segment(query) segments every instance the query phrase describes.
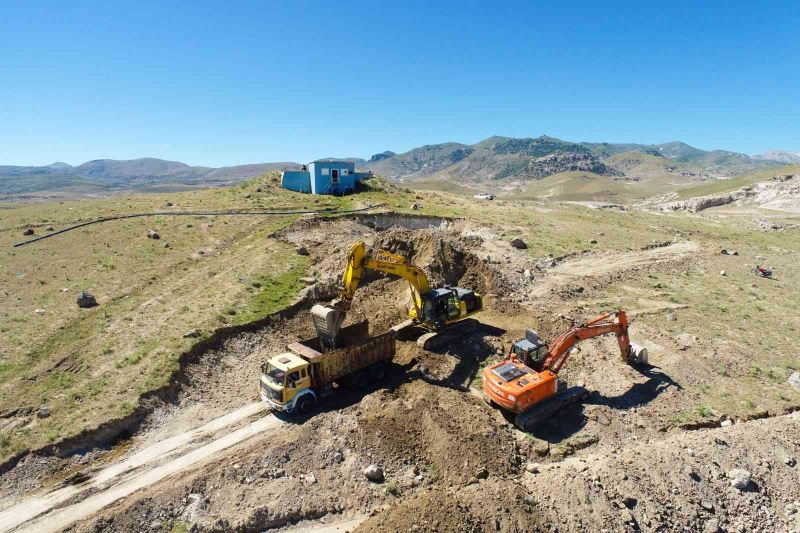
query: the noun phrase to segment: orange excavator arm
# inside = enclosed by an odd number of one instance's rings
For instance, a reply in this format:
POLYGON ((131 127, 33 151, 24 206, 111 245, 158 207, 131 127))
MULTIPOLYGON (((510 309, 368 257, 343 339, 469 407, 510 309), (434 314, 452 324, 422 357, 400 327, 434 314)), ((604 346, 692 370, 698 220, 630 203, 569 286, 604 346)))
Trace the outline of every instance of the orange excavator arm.
POLYGON ((610 313, 606 313, 584 324, 573 327, 561 335, 551 343, 548 353, 543 363, 543 368, 556 374, 567 360, 571 350, 577 342, 610 333, 615 333, 618 341, 623 361, 629 364, 631 355, 631 347, 628 332, 628 321, 624 309, 610 313))

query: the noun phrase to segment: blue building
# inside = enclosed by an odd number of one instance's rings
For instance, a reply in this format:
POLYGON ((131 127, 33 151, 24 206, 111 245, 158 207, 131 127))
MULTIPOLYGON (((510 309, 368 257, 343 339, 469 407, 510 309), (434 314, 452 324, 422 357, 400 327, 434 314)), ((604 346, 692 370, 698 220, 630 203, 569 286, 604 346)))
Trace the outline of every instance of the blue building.
POLYGON ((281 181, 281 186, 286 189, 304 193, 341 195, 355 192, 356 184, 363 179, 371 176, 371 172, 355 172, 355 162, 327 159, 315 161, 303 166, 301 170, 288 170, 282 172, 281 181))

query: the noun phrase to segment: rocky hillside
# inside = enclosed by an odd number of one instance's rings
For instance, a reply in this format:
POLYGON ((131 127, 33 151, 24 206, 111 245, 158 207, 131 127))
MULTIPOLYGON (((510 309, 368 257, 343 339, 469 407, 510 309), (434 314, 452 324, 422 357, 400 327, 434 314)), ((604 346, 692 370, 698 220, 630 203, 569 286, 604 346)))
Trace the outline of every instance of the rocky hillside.
POLYGON ((462 183, 525 182, 565 172, 590 172, 594 174, 636 180, 655 175, 688 181, 734 176, 758 168, 778 165, 773 160, 755 159, 743 154, 719 150, 706 151, 678 142, 650 145, 630 143, 577 143, 546 136, 535 138, 511 138, 495 136, 475 144, 447 143, 423 146, 401 154, 388 151, 374 156, 366 163, 368 169, 392 179, 412 180, 438 178, 462 183))
POLYGON ((755 156, 755 159, 760 159, 776 161, 792 164, 800 163, 800 152, 796 151, 795 152, 783 150, 771 150, 755 156))

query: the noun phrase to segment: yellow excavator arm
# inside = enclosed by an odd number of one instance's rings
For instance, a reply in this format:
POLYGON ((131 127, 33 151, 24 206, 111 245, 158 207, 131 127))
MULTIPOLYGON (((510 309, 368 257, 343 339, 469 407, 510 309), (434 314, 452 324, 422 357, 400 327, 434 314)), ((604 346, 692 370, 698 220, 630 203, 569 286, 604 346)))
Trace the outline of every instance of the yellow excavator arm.
POLYGON ((351 247, 342 279, 342 288, 339 295, 339 300, 349 304, 352 300, 357 289, 366 272, 370 270, 386 273, 403 278, 408 282, 411 289, 413 304, 413 308, 409 310, 409 316, 416 319, 421 316, 422 296, 431 290, 428 278, 420 268, 407 262, 404 257, 386 251, 380 250, 373 254, 368 254, 366 244, 362 242, 358 242, 351 247))

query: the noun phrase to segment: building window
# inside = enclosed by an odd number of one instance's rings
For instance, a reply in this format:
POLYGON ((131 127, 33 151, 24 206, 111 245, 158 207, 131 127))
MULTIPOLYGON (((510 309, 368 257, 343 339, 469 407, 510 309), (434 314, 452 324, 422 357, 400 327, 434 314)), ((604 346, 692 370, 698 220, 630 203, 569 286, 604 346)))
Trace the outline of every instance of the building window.
POLYGON ((339 184, 339 169, 333 169, 332 171, 332 175, 331 180, 332 184, 339 184))
POLYGON ((321 175, 324 176, 328 176, 329 174, 329 169, 327 168, 322 168, 321 171, 321 175))
POLYGON ((342 175, 348 175, 350 173, 349 169, 342 169, 342 175))

